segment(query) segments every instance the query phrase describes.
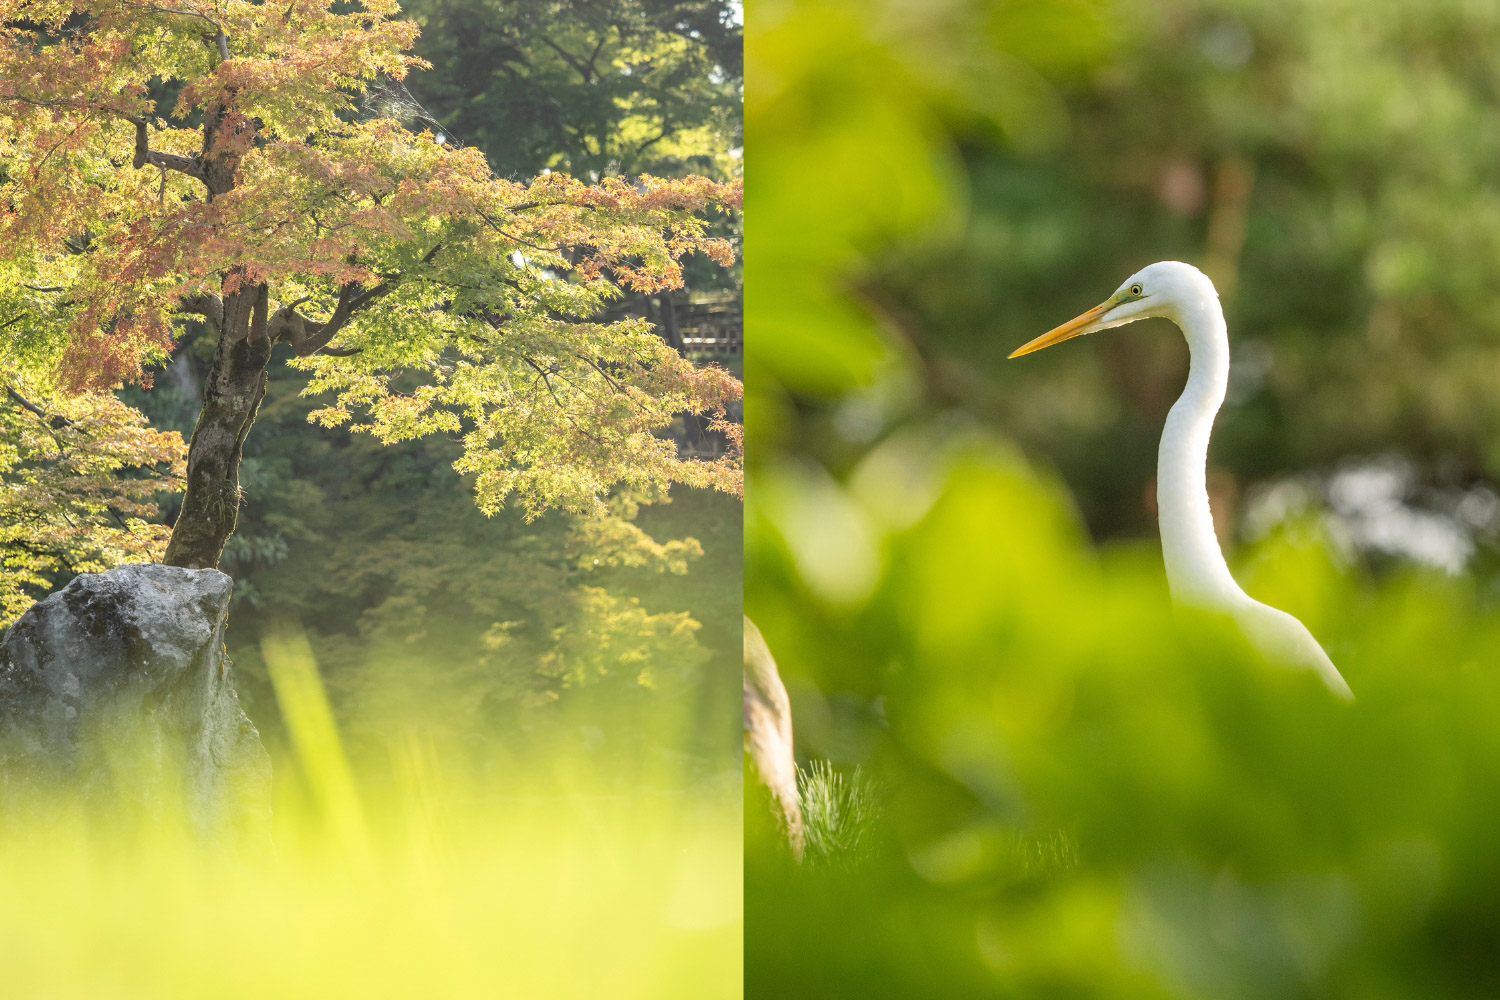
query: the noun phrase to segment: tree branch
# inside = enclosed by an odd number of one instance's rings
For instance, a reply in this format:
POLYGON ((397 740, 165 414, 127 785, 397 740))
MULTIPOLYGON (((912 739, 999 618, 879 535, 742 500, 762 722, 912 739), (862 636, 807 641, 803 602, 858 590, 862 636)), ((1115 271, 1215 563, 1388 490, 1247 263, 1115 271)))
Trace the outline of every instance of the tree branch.
POLYGON ((101 104, 90 103, 86 101, 61 99, 47 100, 26 97, 18 94, 10 94, 0 98, 43 108, 71 108, 75 110, 100 112, 114 116, 128 122, 136 128, 136 146, 132 165, 137 170, 149 164, 165 170, 171 170, 183 173, 201 181, 205 180, 200 162, 197 157, 189 157, 155 151, 148 148, 149 124, 147 118, 101 104))
POLYGON ((134 169, 140 169, 148 164, 156 166, 164 170, 172 170, 183 173, 206 183, 201 164, 197 157, 191 157, 154 151, 149 148, 148 137, 148 124, 145 118, 124 114, 120 115, 136 127, 136 145, 133 165, 134 169))
POLYGON ((217 295, 209 292, 182 298, 177 305, 178 311, 202 316, 217 327, 221 327, 223 323, 223 300, 217 295))
POLYGON ((540 40, 555 51, 572 67, 579 73, 585 83, 593 82, 590 67, 586 66, 580 59, 545 36, 540 40))
MULTIPOLYGON (((368 290, 358 291, 359 286, 352 283, 340 286, 339 298, 329 319, 321 323, 315 323, 298 313, 296 307, 302 302, 282 306, 271 319, 268 328, 273 341, 289 343, 297 355, 303 357, 321 353, 337 356, 348 356, 359 353, 358 349, 331 349, 327 346, 358 312, 392 292, 408 275, 396 273, 368 290)), ((430 263, 445 244, 438 243, 422 257, 420 263, 425 265, 430 263)))
POLYGON ((623 385, 614 378, 598 363, 592 359, 582 355, 577 356, 597 371, 614 391, 643 411, 647 410, 635 397, 631 395, 623 385))
POLYGON ((604 442, 581 426, 557 395, 548 376, 548 372, 542 368, 529 356, 521 355, 522 360, 537 372, 544 386, 566 420, 582 435, 597 444, 603 446, 604 442))
POLYGON ((24 409, 42 420, 58 449, 60 456, 67 457, 67 452, 63 442, 56 432, 63 428, 73 426, 73 421, 60 415, 51 414, 22 396, 11 386, 7 384, 5 390, 8 397, 24 409))
POLYGON ((587 68, 589 76, 592 77, 596 72, 596 63, 598 58, 608 39, 608 33, 603 31, 594 49, 590 55, 587 62, 587 68))
POLYGON ((8 385, 5 388, 7 396, 24 409, 44 420, 50 422, 53 416, 22 396, 12 387, 8 385))
POLYGON ((662 141, 672 134, 673 129, 668 118, 664 115, 662 119, 662 124, 660 132, 655 136, 645 141, 638 146, 634 154, 636 158, 641 157, 650 146, 662 141))
POLYGON ((562 252, 571 249, 567 246, 549 247, 540 246, 508 232, 502 228, 485 212, 475 206, 475 210, 481 219, 493 230, 506 238, 542 252, 562 252))
POLYGON ((216 34, 215 42, 222 62, 228 61, 229 57, 227 36, 222 26, 218 21, 204 13, 197 11, 167 8, 151 4, 134 3, 125 5, 136 9, 196 18, 202 19, 214 27, 216 34))

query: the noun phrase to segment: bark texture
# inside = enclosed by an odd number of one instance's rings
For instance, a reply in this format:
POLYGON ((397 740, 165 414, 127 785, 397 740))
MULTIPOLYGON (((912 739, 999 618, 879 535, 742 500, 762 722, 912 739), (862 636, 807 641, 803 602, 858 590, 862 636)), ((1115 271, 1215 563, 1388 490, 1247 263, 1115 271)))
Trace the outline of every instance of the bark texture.
MULTIPOLYGON (((267 323, 268 289, 264 283, 250 283, 243 269, 234 268, 223 277, 222 296, 205 296, 183 306, 203 315, 218 332, 215 356, 204 386, 203 405, 189 445, 185 495, 163 562, 168 565, 188 568, 217 569, 225 545, 235 529, 241 497, 238 474, 244 444, 266 388, 272 345, 267 323)), ((194 159, 196 174, 205 184, 209 201, 234 189, 240 159, 253 141, 260 123, 223 105, 216 105, 205 115, 202 152, 194 159)))
POLYGON ((226 543, 235 529, 241 497, 238 474, 244 443, 265 393, 272 343, 267 330, 267 289, 260 284, 224 297, 214 360, 204 384, 203 405, 189 445, 185 495, 164 559, 167 566, 216 569, 226 543))

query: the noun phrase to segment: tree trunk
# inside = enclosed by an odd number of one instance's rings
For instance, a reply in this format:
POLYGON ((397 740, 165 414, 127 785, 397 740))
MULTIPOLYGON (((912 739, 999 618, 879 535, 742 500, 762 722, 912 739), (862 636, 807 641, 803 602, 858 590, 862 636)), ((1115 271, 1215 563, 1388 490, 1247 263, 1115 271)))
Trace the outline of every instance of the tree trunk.
POLYGON ((204 384, 203 405, 189 446, 185 495, 163 562, 189 568, 217 568, 225 545, 235 528, 241 496, 237 477, 243 446, 265 392, 272 345, 266 329, 267 289, 264 285, 251 285, 223 298, 223 314, 214 361, 204 384))
POLYGON ((662 322, 658 330, 667 342, 671 346, 680 353, 685 353, 685 344, 679 329, 674 303, 670 292, 664 292, 659 296, 660 302, 660 313, 662 322))

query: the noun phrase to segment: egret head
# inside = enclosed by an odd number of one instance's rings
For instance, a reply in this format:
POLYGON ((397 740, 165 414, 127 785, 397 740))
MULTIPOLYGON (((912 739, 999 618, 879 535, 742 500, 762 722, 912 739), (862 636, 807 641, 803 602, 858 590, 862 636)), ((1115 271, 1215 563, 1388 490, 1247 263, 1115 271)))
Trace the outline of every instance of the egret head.
POLYGON ((1151 264, 1132 275, 1103 303, 1016 349, 1008 357, 1013 359, 1079 336, 1120 326, 1143 318, 1164 317, 1178 321, 1185 305, 1206 298, 1217 298, 1211 280, 1196 268, 1182 262, 1168 261, 1151 264))

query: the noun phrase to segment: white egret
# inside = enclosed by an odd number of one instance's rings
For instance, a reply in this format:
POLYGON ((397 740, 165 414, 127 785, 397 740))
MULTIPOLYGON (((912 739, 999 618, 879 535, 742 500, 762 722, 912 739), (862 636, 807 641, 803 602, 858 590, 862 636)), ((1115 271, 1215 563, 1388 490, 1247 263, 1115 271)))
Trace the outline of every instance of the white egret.
POLYGON ((777 814, 794 856, 799 862, 803 857, 806 837, 797 779, 797 768, 794 755, 792 719, 789 698, 769 648, 755 624, 746 616, 744 622, 744 742, 760 778, 772 793, 777 814))
POLYGON ((1159 527, 1167 577, 1173 597, 1182 604, 1228 613, 1259 648, 1274 660, 1314 670, 1332 691, 1344 698, 1353 698, 1347 683, 1309 630, 1295 617, 1254 600, 1241 589, 1231 575, 1216 539, 1206 485, 1207 450, 1213 422, 1224 400, 1229 375, 1229 340, 1221 305, 1211 280, 1194 266, 1178 262, 1158 262, 1135 273, 1105 302, 1015 350, 1009 357, 1015 358, 1073 338, 1153 316, 1169 319, 1182 330, 1190 350, 1190 366, 1185 390, 1168 413, 1158 453, 1157 499, 1159 527))

